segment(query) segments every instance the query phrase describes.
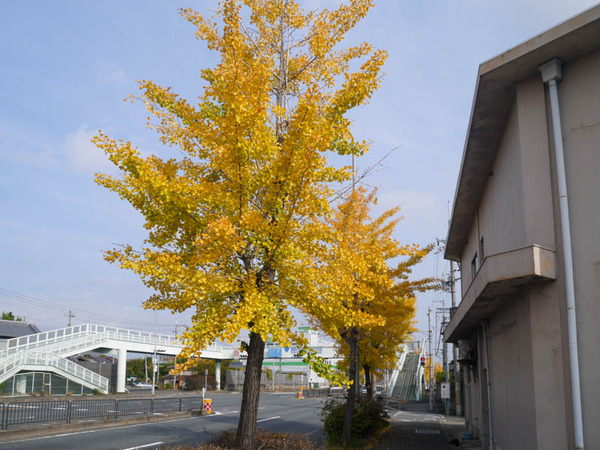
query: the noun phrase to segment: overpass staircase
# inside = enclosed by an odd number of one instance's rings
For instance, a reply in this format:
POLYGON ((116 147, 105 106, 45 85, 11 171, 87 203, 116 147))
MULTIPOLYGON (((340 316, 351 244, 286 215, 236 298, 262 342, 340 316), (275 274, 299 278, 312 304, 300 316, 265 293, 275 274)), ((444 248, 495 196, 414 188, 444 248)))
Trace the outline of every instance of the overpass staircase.
MULTIPOLYGON (((55 373, 91 389, 107 393, 109 388, 108 379, 67 359, 66 357, 101 348, 124 348, 140 352, 150 353, 157 346, 163 349, 164 354, 177 355, 182 347, 174 336, 91 324, 84 324, 15 338, 0 342, 0 384, 21 371, 39 371, 55 373)), ((227 358, 233 354, 233 349, 217 346, 211 346, 204 350, 214 357, 227 358)))
POLYGON ((418 381, 418 376, 417 378, 420 356, 417 352, 407 354, 401 369, 398 374, 395 385, 392 391, 392 397, 405 402, 412 402, 417 401, 418 381))

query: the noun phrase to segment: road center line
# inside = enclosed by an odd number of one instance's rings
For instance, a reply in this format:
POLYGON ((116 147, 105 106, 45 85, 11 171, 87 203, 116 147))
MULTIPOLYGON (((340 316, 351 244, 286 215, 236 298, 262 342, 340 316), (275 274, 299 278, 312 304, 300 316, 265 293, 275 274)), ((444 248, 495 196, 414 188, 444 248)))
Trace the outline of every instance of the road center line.
POLYGON ((271 420, 277 419, 281 417, 282 416, 275 416, 273 417, 267 418, 259 420, 257 420, 257 423, 271 420))
POLYGON ((158 442, 152 443, 144 445, 132 447, 124 450, 136 450, 141 449, 147 447, 159 445, 163 444, 162 440, 158 442))

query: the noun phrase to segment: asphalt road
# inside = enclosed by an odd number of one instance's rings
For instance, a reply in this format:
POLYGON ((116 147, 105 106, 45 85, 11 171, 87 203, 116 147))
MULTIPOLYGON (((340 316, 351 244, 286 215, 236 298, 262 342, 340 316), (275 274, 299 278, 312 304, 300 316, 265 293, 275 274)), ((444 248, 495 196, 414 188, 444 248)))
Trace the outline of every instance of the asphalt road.
MULTIPOLYGON (((55 449, 80 449, 93 450, 142 448, 147 449, 159 448, 164 445, 192 444, 209 441, 222 431, 237 427, 241 398, 241 394, 221 393, 211 393, 215 414, 208 416, 201 416, 98 430, 92 430, 24 440, 7 443, 0 443, 0 450, 55 449)), ((310 435, 319 443, 322 439, 322 425, 318 415, 324 398, 313 398, 297 399, 294 393, 277 394, 269 393, 261 393, 258 415, 258 427, 270 431, 295 432, 310 435)))

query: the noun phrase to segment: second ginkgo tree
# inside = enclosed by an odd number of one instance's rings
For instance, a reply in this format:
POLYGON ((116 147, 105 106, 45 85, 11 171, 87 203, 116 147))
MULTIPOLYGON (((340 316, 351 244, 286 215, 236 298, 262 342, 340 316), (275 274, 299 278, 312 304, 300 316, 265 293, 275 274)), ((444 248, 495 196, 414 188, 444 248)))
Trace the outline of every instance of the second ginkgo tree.
POLYGON ((391 209, 376 217, 371 217, 371 208, 376 199, 374 191, 369 193, 363 187, 352 191, 348 198, 339 204, 334 213, 325 223, 329 239, 320 260, 305 264, 304 272, 312 272, 307 278, 313 280, 312 295, 320 299, 307 311, 316 326, 340 342, 340 347, 347 360, 348 377, 351 387, 348 392, 342 443, 349 444, 352 416, 359 385, 359 363, 377 369, 391 364, 396 359, 396 351, 410 330, 415 312, 415 294, 436 287, 436 280, 429 278, 409 281, 412 266, 422 260, 430 251, 431 247, 420 248, 416 245, 401 246, 393 237, 398 218, 398 208, 391 209), (401 262, 391 266, 395 258, 402 258, 401 262), (361 359, 360 350, 364 352, 361 359))

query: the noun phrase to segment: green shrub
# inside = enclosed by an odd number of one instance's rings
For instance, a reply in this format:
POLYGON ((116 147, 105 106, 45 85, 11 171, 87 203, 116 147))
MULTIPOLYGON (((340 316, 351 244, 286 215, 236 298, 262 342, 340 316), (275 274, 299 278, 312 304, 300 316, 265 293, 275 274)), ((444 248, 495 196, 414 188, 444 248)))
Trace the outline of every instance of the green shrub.
MULTIPOLYGON (((351 430, 351 437, 359 440, 368 437, 377 431, 387 426, 389 417, 382 404, 376 400, 368 399, 363 399, 357 408, 354 407, 351 430)), ((346 403, 339 403, 335 399, 331 399, 324 404, 320 415, 324 425, 323 432, 333 443, 340 442, 342 435, 345 416, 346 403)))
POLYGON ((446 375, 445 371, 441 370, 435 374, 435 382, 438 384, 446 381, 446 375))

